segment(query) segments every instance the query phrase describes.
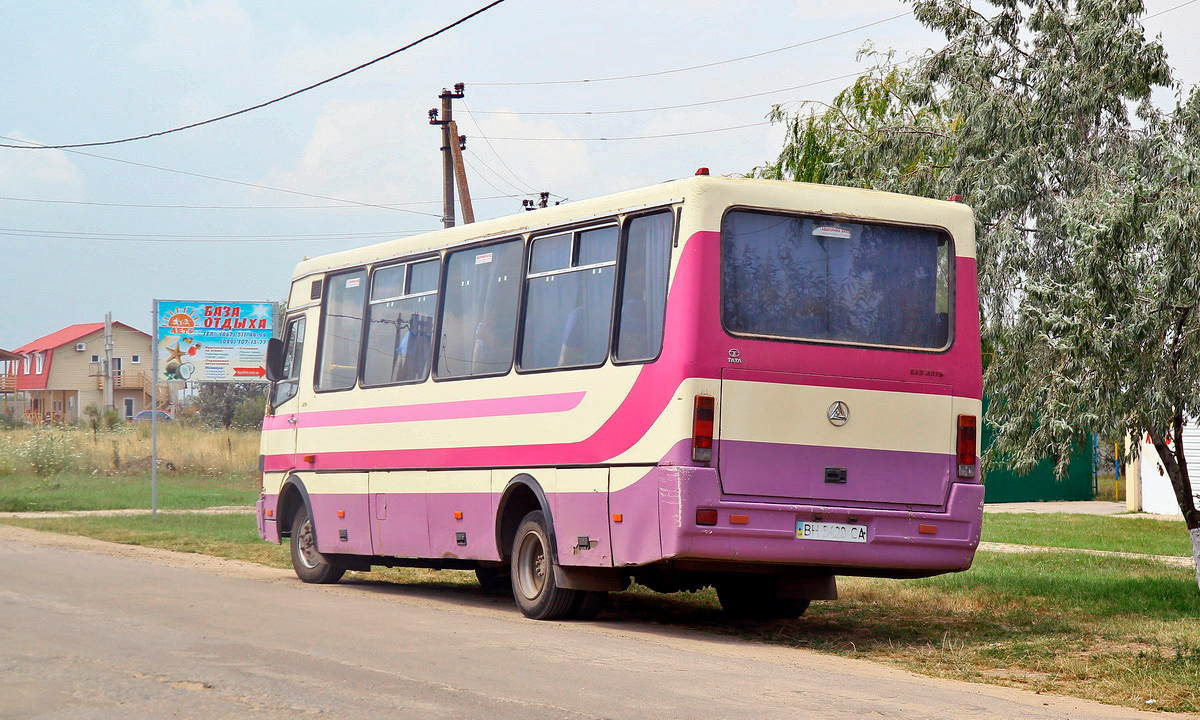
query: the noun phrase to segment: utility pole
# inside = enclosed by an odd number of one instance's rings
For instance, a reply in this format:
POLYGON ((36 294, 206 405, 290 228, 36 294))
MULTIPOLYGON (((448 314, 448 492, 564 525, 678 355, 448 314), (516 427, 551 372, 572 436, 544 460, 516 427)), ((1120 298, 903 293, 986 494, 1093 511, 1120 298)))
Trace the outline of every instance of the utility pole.
POLYGON ((105 350, 104 373, 104 400, 106 408, 114 408, 113 389, 113 373, 112 368, 114 344, 111 312, 105 314, 105 350))
POLYGON ((440 118, 438 108, 429 110, 429 121, 431 125, 440 125, 442 130, 443 176, 443 222, 445 229, 455 226, 454 193, 455 167, 452 141, 456 141, 457 137, 451 137, 451 129, 453 121, 452 108, 452 100, 464 97, 464 83, 455 83, 453 91, 443 89, 439 96, 441 103, 440 118))
POLYGON ((456 122, 451 121, 449 125, 451 137, 457 141, 452 144, 452 148, 456 179, 461 203, 464 222, 469 224, 475 221, 462 152, 465 148, 466 136, 459 135, 456 122))

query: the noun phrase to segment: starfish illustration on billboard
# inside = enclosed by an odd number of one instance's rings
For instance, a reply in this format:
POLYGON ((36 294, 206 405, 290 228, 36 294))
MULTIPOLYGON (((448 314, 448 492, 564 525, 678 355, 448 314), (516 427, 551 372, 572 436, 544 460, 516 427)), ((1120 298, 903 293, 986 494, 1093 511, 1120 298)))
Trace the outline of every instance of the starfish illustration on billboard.
POLYGON ((176 342, 175 346, 166 348, 169 354, 167 360, 168 364, 172 361, 182 361, 182 357, 186 350, 182 350, 179 345, 179 342, 176 342))

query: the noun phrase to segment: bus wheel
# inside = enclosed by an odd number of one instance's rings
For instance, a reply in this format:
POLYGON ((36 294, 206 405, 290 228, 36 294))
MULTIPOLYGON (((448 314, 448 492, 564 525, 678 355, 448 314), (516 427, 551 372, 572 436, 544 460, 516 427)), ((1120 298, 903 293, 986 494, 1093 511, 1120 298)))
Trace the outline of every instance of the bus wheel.
POLYGON ((776 595, 774 580, 770 577, 743 575, 729 578, 715 584, 719 600, 724 612, 731 618, 753 620, 792 619, 802 616, 810 605, 810 599, 781 598, 776 595))
POLYGON ((297 575, 303 582, 323 584, 336 583, 343 575, 346 569, 332 562, 317 550, 313 524, 307 507, 302 503, 292 520, 290 545, 292 564, 297 575))
POLYGON ((517 605, 523 614, 531 619, 546 620, 564 617, 571 610, 577 595, 576 591, 560 588, 556 584, 553 571, 553 558, 550 551, 551 545, 543 512, 533 511, 526 515, 518 527, 513 544, 511 571, 513 594, 517 605))
POLYGON ((603 591, 582 591, 576 590, 576 599, 566 617, 581 620, 590 620, 595 618, 602 609, 608 597, 608 593, 603 591))

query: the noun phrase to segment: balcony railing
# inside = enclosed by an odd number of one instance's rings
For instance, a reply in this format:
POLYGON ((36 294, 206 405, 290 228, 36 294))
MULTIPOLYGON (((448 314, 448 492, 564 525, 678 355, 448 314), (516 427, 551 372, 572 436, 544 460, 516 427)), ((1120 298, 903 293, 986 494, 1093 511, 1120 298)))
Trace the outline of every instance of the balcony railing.
MULTIPOLYGON (((143 372, 120 372, 114 374, 112 378, 112 386, 114 390, 140 390, 148 394, 151 388, 151 379, 149 373, 143 372)), ((103 391, 105 386, 105 378, 101 376, 96 378, 96 389, 103 391)))
POLYGON ((17 388, 17 376, 10 374, 0 374, 0 392, 7 393, 12 392, 16 392, 17 388))

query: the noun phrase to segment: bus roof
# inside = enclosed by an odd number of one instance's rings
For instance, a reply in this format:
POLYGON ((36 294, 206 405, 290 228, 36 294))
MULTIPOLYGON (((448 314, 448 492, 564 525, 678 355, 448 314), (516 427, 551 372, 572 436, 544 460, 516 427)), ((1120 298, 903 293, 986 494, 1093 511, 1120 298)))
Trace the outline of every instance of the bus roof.
POLYGON ((957 254, 974 256, 974 223, 972 211, 963 204, 871 190, 773 180, 695 176, 660 184, 430 232, 303 260, 296 266, 295 277, 431 251, 479 240, 515 235, 534 230, 596 218, 703 197, 719 215, 730 204, 884 219, 945 227, 956 236, 957 254))

